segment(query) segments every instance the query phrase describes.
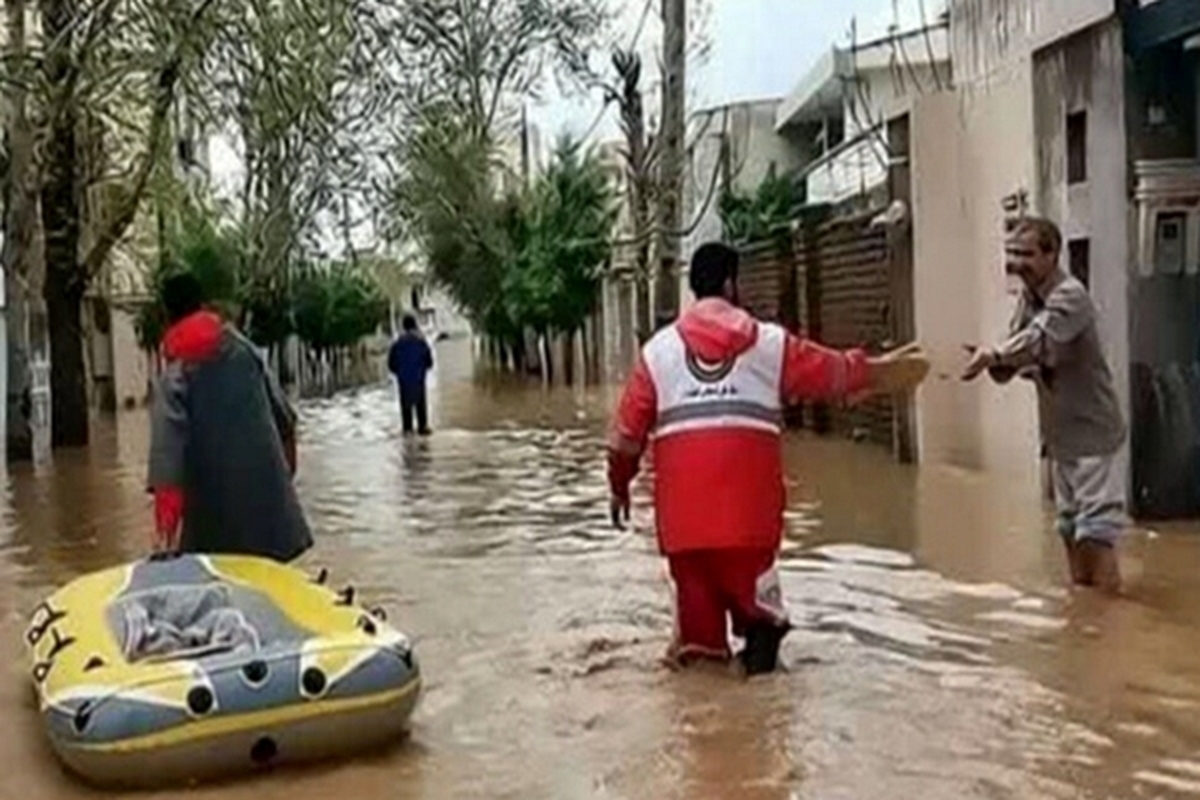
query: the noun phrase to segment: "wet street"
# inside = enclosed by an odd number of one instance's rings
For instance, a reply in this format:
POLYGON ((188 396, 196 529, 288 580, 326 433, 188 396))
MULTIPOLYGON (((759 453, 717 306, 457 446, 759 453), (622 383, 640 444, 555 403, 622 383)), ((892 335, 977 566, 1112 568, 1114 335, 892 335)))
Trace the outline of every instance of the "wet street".
MULTIPOLYGON (((715 673, 671 674, 658 664, 671 630, 669 586, 650 533, 644 486, 631 532, 615 532, 608 525, 602 436, 611 394, 475 383, 463 341, 441 344, 429 440, 401 440, 393 390, 374 388, 304 405, 299 483, 319 543, 302 566, 329 566, 332 584, 354 583, 365 603, 387 606, 392 621, 412 636, 427 679, 410 742, 355 763, 287 771, 196 791, 195 797, 318 798, 800 798, 1166 798, 1200 796, 1200 538, 1188 530, 1137 531, 1125 555, 1133 596, 1119 603, 1064 591, 1060 558, 1036 489, 942 468, 904 469, 868 446, 794 436, 786 444, 792 498, 782 579, 797 629, 784 645, 785 674, 746 683, 715 673)), ((52 588, 84 572, 140 556, 148 544, 152 515, 144 488, 145 417, 132 413, 103 424, 90 453, 62 456, 42 475, 23 469, 8 477, 0 553, 0 603, 9 669, 0 687, 0 705, 8 732, 0 742, 3 797, 58 798, 101 796, 63 775, 47 748, 29 694, 19 639, 27 610, 52 588)))

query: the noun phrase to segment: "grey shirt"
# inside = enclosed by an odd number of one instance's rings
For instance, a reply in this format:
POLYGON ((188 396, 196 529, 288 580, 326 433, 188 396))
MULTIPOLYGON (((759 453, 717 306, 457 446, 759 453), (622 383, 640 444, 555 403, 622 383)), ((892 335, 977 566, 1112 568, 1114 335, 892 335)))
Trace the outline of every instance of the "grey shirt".
POLYGON ((1041 440, 1051 458, 1061 460, 1110 455, 1122 446, 1127 432, 1111 373, 1102 350, 1096 323, 1096 307, 1082 282, 1058 270, 1034 291, 1024 290, 1010 326, 1010 336, 996 349, 997 365, 992 374, 1001 380, 1016 372, 1034 380, 1038 390, 1041 440))
POLYGON ((312 546, 312 537, 294 489, 284 454, 283 441, 294 437, 296 418, 277 381, 252 344, 231 327, 226 327, 214 357, 196 361, 172 361, 161 376, 153 405, 148 484, 151 489, 166 486, 182 487, 185 499, 180 549, 186 552, 246 554, 290 561, 312 546))

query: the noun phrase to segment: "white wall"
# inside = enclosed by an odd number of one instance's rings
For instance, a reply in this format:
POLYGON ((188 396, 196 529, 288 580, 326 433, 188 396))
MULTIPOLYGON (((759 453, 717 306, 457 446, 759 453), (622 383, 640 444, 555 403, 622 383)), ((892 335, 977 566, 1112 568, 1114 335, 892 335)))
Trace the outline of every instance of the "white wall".
MULTIPOLYGON (((876 126, 909 112, 916 100, 950 86, 951 76, 950 63, 940 63, 934 67, 927 64, 918 64, 898 70, 873 68, 858 71, 858 85, 853 88, 848 83, 843 108, 846 140, 853 139, 876 126)), ((872 135, 814 169, 806 178, 808 202, 834 204, 865 193, 884 184, 888 177, 888 157, 885 128, 876 135, 872 135)))
POLYGON ((680 283, 680 308, 684 307, 692 301, 686 278, 686 263, 697 248, 705 242, 721 238, 722 230, 719 212, 720 182, 713 187, 712 180, 718 167, 723 139, 729 143, 730 183, 737 192, 753 193, 774 165, 779 175, 799 165, 801 155, 794 144, 774 130, 780 99, 772 99, 731 105, 698 113, 691 123, 691 146, 684 178, 684 224, 689 224, 699 219, 695 229, 684 238, 682 251, 685 267, 680 283))
POLYGON ((138 347, 134 316, 123 309, 113 308, 111 316, 111 340, 113 368, 114 395, 118 410, 125 408, 130 404, 140 405, 146 400, 149 376, 146 354, 138 347))
POLYGON ((951 4, 951 43, 955 88, 951 94, 918 98, 913 110, 913 204, 917 335, 934 357, 935 373, 918 395, 918 432, 923 460, 990 470, 1034 488, 1041 483, 1036 398, 1033 388, 1024 382, 1000 388, 985 380, 965 385, 957 377, 964 362, 963 344, 990 344, 1004 335, 1016 301, 1003 272, 1004 198, 1023 192, 1034 199, 1037 174, 1033 92, 1032 14, 1028 0, 955 0, 951 4))
POLYGON ((1030 93, 1031 64, 1027 61, 1002 81, 919 99, 913 111, 913 206, 915 258, 914 277, 917 335, 934 359, 934 374, 918 395, 918 436, 923 461, 990 470, 1036 485, 1039 479, 1036 397, 1028 383, 999 388, 985 381, 965 385, 956 377, 964 362, 963 345, 995 342, 1004 335, 1015 303, 1003 271, 1004 198, 1023 189, 1032 193, 1034 162, 1032 105, 1030 93))

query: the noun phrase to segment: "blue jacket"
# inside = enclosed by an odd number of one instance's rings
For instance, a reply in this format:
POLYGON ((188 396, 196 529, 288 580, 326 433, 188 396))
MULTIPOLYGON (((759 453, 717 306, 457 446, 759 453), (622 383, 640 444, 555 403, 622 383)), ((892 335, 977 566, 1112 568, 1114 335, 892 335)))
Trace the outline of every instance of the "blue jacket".
POLYGON ((423 385, 427 372, 434 366, 431 348, 419 333, 405 332, 398 337, 390 348, 388 358, 388 368, 400 384, 409 386, 423 385))

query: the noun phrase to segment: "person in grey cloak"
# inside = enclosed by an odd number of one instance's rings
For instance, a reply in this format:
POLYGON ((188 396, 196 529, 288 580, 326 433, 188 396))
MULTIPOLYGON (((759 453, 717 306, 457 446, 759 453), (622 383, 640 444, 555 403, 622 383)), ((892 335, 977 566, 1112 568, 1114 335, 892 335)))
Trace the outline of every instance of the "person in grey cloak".
POLYGON ((290 562, 312 546, 312 537, 292 483, 296 460, 295 435, 296 417, 277 381, 254 346, 240 332, 203 307, 202 289, 194 276, 184 273, 167 278, 162 298, 170 325, 161 344, 167 364, 159 381, 153 402, 148 486, 155 498, 156 550, 257 555, 290 562))

